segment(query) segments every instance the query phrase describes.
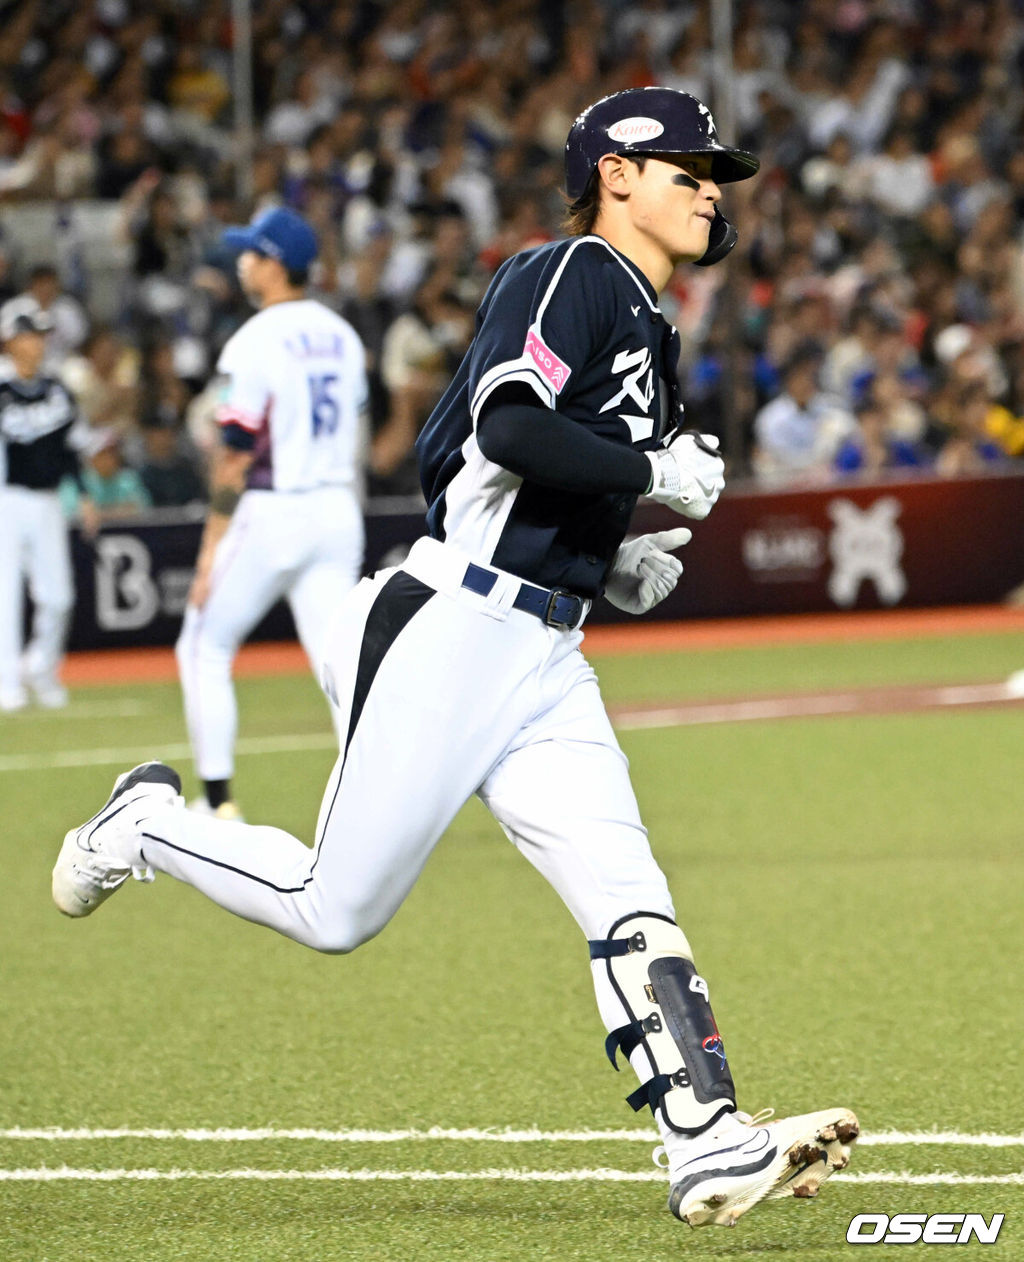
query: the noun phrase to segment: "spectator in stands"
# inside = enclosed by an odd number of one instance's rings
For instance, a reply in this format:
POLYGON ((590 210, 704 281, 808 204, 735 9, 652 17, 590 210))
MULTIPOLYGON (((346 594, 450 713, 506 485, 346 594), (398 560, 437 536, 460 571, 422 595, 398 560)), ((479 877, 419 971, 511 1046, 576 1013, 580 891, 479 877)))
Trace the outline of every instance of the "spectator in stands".
POLYGON ((150 413, 141 423, 143 454, 138 466, 138 474, 153 507, 183 506, 205 502, 207 498, 206 483, 200 472, 198 456, 187 446, 183 426, 165 414, 150 413))
POLYGON ((209 129, 215 126, 231 97, 231 86, 216 63, 216 47, 187 40, 178 46, 173 69, 168 80, 167 95, 174 122, 179 135, 209 139, 209 129))
POLYGON ((514 195, 510 195, 500 203, 500 219, 498 231, 483 247, 478 257, 489 274, 495 272, 504 261, 523 249, 531 248, 553 239, 552 233, 545 220, 543 202, 536 195, 518 190, 514 195))
POLYGON ((336 154, 332 130, 328 123, 324 122, 315 127, 304 146, 290 150, 286 158, 283 192, 285 202, 303 214, 308 214, 311 199, 318 190, 328 194, 332 222, 336 224, 342 215, 351 192, 345 167, 336 154))
POLYGON ((24 148, 15 157, 13 147, 9 152, 9 159, 0 170, 0 201, 9 201, 53 198, 57 196, 57 170, 61 152, 61 144, 56 125, 53 121, 49 125, 38 127, 24 148))
POLYGON ((79 353, 69 356, 63 365, 61 376, 75 397, 86 421, 95 428, 111 427, 123 437, 127 437, 135 427, 138 405, 139 359, 137 351, 128 345, 108 325, 95 325, 79 353))
POLYGON ((392 237, 382 224, 379 231, 371 237, 363 250, 343 265, 340 289, 344 295, 338 308, 341 315, 351 323, 359 335, 366 351, 371 438, 375 437, 386 423, 390 410, 388 392, 384 384, 381 368, 386 334, 398 314, 396 305, 383 290, 380 280, 389 255, 392 237))
POLYGON ((14 283, 12 266, 11 247, 7 238, 0 234, 0 308, 18 292, 14 283))
POLYGON ((263 137, 270 144, 296 148, 304 147, 319 127, 329 124, 337 110, 337 101, 330 95, 324 92, 316 68, 309 68, 298 76, 291 97, 281 102, 270 111, 263 129, 263 137))
POLYGON ((148 168, 121 199, 120 235, 132 248, 131 272, 134 283, 127 298, 125 315, 128 320, 147 329, 166 329, 180 323, 190 298, 189 287, 193 268, 198 263, 197 240, 180 208, 171 184, 158 169, 148 168))
POLYGON ((854 383, 873 370, 875 346, 889 317, 871 304, 863 302, 854 305, 847 318, 845 331, 826 352, 822 368, 822 385, 830 392, 852 401, 854 394, 854 383))
POLYGON ((987 424, 993 405, 986 383, 982 380, 973 380, 954 388, 949 398, 949 406, 944 415, 950 433, 939 451, 936 461, 936 471, 945 476, 971 476, 1006 464, 1007 454, 1000 444, 988 431, 987 424))
POLYGON ((907 127, 895 123, 889 130, 880 153, 864 156, 853 165, 852 177, 861 182, 863 194, 887 215, 909 220, 924 210, 935 194, 935 186, 930 163, 926 155, 915 150, 913 132, 907 127))
POLYGON ((999 402, 991 402, 985 417, 984 428, 986 437, 996 444, 1007 457, 1024 458, 1024 418, 1017 415, 1010 408, 999 402))
POLYGON ((142 116, 129 121, 127 115, 122 115, 113 129, 106 134, 99 145, 99 166, 96 184, 97 195, 103 199, 116 200, 128 196, 144 177, 155 183, 158 175, 146 177, 148 172, 159 173, 164 158, 160 150, 146 134, 142 116))
POLYGON ((836 201, 857 195, 857 180, 853 147, 849 137, 845 132, 839 131, 829 141, 827 145, 805 161, 800 170, 800 185, 815 202, 835 205, 836 201))
POLYGON ((410 309, 397 317, 385 335, 382 350, 381 374, 389 397, 389 416, 373 441, 370 458, 371 471, 386 483, 391 493, 415 491, 419 477, 408 460, 419 429, 447 385, 470 342, 473 329, 473 312, 456 294, 445 287, 446 275, 436 271, 420 286, 410 309))
POLYGON ((65 478, 59 489, 65 515, 70 520, 78 519, 83 493, 95 506, 101 523, 138 515, 150 507, 150 498, 136 470, 124 463, 120 438, 114 429, 106 428, 92 431, 83 447, 84 463, 81 489, 71 478, 65 478))
POLYGON ((173 343, 168 339, 158 338, 144 347, 140 368, 138 413, 140 427, 165 426, 176 428, 182 425, 194 392, 176 367, 173 343))
POLYGON ((818 382, 821 360, 821 347, 815 343, 805 343, 794 350, 782 370, 782 393, 759 410, 754 419, 754 445, 752 464, 754 475, 763 483, 776 485, 789 481, 825 481, 830 474, 839 444, 854 430, 855 419, 836 397, 821 392, 818 382))
POLYGON ((20 305, 29 310, 41 309, 50 320, 54 330, 48 336, 45 366, 48 372, 59 372, 67 357, 81 346, 89 331, 88 317, 81 303, 71 295, 62 290, 56 267, 48 263, 40 263, 30 270, 26 287, 23 292, 12 299, 0 310, 0 320, 6 310, 10 318, 20 305))
POLYGON ((931 454, 923 444, 901 435, 890 425, 885 406, 871 394, 866 394, 854 409, 857 425, 840 442, 834 457, 834 469, 841 475, 853 475, 865 479, 895 472, 909 473, 927 468, 931 463, 931 454))

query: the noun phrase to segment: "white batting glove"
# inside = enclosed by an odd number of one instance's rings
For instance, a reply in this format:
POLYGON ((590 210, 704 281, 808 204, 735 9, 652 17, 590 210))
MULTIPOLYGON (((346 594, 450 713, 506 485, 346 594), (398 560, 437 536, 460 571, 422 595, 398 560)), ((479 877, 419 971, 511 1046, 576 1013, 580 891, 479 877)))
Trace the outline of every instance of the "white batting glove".
POLYGON ((687 527, 645 535, 624 542, 617 551, 607 576, 605 594, 609 601, 618 608, 630 614, 645 613, 670 594, 675 587, 683 570, 682 563, 669 553, 691 541, 692 533, 687 527))
POLYGON ((724 462, 717 450, 720 441, 715 436, 687 431, 672 436, 666 445, 646 454, 653 471, 653 485, 646 495, 658 502, 666 504, 678 513, 697 520, 706 518, 724 488, 724 462))

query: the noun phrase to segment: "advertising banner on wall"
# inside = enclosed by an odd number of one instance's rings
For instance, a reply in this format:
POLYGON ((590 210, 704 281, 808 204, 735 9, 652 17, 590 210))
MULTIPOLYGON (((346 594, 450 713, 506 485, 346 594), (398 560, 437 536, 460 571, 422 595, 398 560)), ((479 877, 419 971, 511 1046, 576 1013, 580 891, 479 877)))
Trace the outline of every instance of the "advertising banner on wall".
MULTIPOLYGON (((685 569, 677 590, 646 617, 675 619, 1000 602, 1024 580, 1024 473, 953 481, 932 479, 773 492, 729 488, 707 521, 693 524, 694 540, 680 553, 685 569)), ((77 597, 70 642, 72 648, 174 643, 180 625, 202 526, 199 520, 173 515, 107 527, 90 548, 77 536, 73 540, 77 597)), ((424 529, 422 508, 413 505, 368 514, 366 571, 397 563, 424 529)), ((662 506, 643 505, 633 521, 636 532, 672 528, 684 520, 662 506)), ((287 607, 278 604, 256 628, 256 638, 289 639, 295 634, 287 607)), ((620 621, 629 617, 600 600, 590 616, 593 622, 620 621)))
MULTIPOLYGON (((693 525, 694 539, 680 554, 686 571, 675 592, 649 615, 670 618, 796 613, 1000 602, 1024 580, 1024 475, 989 476, 976 478, 840 485, 814 490, 763 492, 728 489, 709 519, 693 525)), ((633 524, 639 529, 665 528, 681 521, 672 511, 652 506, 640 508, 633 524)))

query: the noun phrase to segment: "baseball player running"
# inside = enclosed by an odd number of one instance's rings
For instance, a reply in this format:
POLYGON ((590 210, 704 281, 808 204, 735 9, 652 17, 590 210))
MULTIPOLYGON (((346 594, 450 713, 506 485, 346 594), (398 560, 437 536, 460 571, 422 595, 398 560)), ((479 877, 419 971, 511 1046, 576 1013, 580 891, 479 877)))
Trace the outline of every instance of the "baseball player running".
MULTIPOLYGON (((42 707, 57 708, 67 705, 67 694, 58 677, 74 592, 67 526, 56 488, 67 473, 82 485, 78 454, 79 416, 76 404, 62 382, 41 371, 52 321, 32 298, 20 298, 6 304, 0 332, 7 360, 0 382, 0 606, 0 711, 14 712, 27 706, 30 692, 42 707), (22 651, 22 584, 27 576, 34 615, 29 642, 22 651)), ((80 505, 83 531, 92 536, 98 527, 98 514, 91 500, 83 498, 80 505)))
POLYGON ((846 1164, 859 1124, 841 1107, 762 1124, 739 1112, 723 1040, 638 811, 626 766, 580 644, 590 602, 602 593, 628 612, 643 613, 672 591, 682 567, 670 553, 690 536, 686 527, 625 541, 630 513, 642 493, 697 521, 710 513, 723 487, 723 462, 712 439, 678 430, 677 335, 659 311, 658 297, 679 262, 716 263, 735 243, 735 232, 718 208, 722 184, 754 175, 757 158, 719 143, 707 107, 683 92, 653 88, 626 91, 601 100, 575 120, 566 143, 566 176, 571 205, 568 239, 524 251, 501 266, 480 306, 474 342, 418 442, 429 529, 402 566, 364 579, 346 602, 325 655, 325 679, 342 719, 345 740, 325 793, 312 850, 282 831, 191 816, 179 809, 179 778, 170 767, 150 762, 121 775, 106 806, 66 837, 54 871, 54 898, 67 915, 86 916, 129 876, 166 872, 201 889, 220 905, 322 951, 349 952, 381 930, 400 906, 444 830, 468 795, 478 793, 516 847, 556 888, 585 935, 610 1058, 622 1051, 640 1078, 633 1108, 651 1107, 660 1129, 673 1213, 691 1225, 730 1224, 767 1196, 813 1196, 824 1178, 846 1164))
POLYGON ((330 610, 360 577, 365 536, 358 487, 358 463, 367 390, 364 347, 351 325, 324 305, 303 296, 308 270, 317 253, 316 235, 306 221, 290 209, 274 208, 259 215, 248 227, 228 229, 223 240, 239 250, 238 272, 242 287, 259 310, 227 342, 217 364, 225 386, 217 415, 222 440, 212 462, 210 503, 189 600, 176 650, 190 740, 204 795, 195 806, 226 818, 240 817, 230 790, 238 713, 230 670, 240 644, 279 598, 288 598, 300 639, 315 671, 319 671, 330 610))

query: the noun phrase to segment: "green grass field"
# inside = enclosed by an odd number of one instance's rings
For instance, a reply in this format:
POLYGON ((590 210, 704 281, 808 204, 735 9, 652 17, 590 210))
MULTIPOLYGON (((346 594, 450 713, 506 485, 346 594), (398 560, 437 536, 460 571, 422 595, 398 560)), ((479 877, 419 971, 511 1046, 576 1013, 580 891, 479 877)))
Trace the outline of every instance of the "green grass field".
MULTIPOLYGON (((0 792, 3 801, 0 999, 0 1262, 308 1260, 657 1262, 678 1257, 828 1261, 849 1255, 845 1232, 854 1213, 1006 1213, 1000 1240, 983 1257, 1024 1258, 1024 992, 1019 980, 1024 900, 1024 712, 1018 706, 670 728, 622 733, 654 848, 670 878, 678 911, 712 991, 743 1108, 795 1112, 843 1102, 859 1112, 866 1136, 846 1179, 833 1179, 816 1202, 771 1203, 729 1230, 690 1231, 669 1216, 650 1156, 653 1123, 622 1102, 636 1081, 610 1072, 591 992, 585 945, 566 911, 475 802, 462 812, 402 911, 380 937, 349 958, 321 957, 229 916, 165 876, 148 888, 131 884, 89 922, 70 923, 51 907, 48 876, 64 831, 96 810, 118 771, 150 755, 177 761, 194 791, 176 685, 80 688, 67 711, 0 718, 0 792), (539 1137, 480 1134, 535 1129, 539 1137)), ((908 682, 962 683, 998 680, 1024 663, 1021 636, 994 635, 595 658, 609 704, 908 682)), ((325 707, 306 675, 241 682, 243 741, 236 786, 247 816, 310 836, 331 758, 325 707)))

